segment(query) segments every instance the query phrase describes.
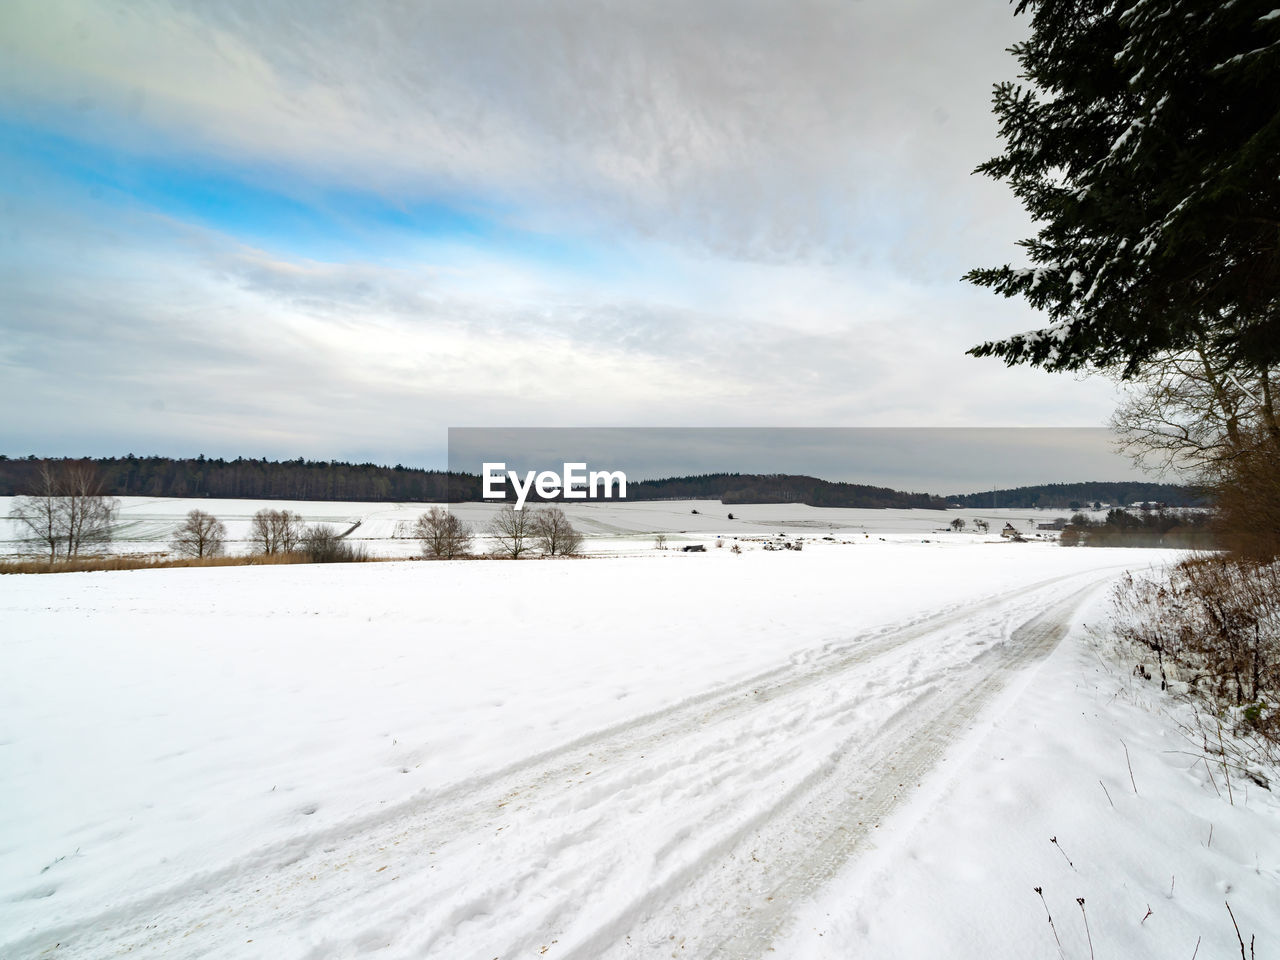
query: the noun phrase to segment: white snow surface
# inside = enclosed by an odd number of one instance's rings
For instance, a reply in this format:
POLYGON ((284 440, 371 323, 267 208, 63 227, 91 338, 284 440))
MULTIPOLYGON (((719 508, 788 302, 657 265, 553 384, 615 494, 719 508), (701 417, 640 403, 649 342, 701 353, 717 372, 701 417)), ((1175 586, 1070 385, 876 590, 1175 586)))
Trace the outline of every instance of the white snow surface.
POLYGON ((1106 619, 1100 600, 1116 575, 1170 558, 1158 552, 902 537, 795 552, 660 553, 599 559, 236 567, 0 577, 0 772, 0 957, 486 958, 743 957, 1051 957, 1059 955, 1032 885, 1043 885, 1067 957, 1088 957, 1075 896, 1084 896, 1097 956, 1170 956, 1230 956, 1235 940, 1223 903, 1230 901, 1244 932, 1275 948, 1280 844, 1271 794, 1256 786, 1233 806, 1220 798, 1161 710, 1167 701, 1101 657, 1081 624, 1106 619), (1128 743, 1139 793, 1131 791, 1119 738, 1128 743))
MULTIPOLYGON (((1114 644, 1099 631, 1079 630, 1045 660, 1018 679, 966 739, 950 751, 913 797, 879 825, 877 849, 846 867, 798 916, 788 938, 776 945, 776 956, 807 960, 865 957, 1230 958, 1241 954, 1232 912, 1247 946, 1256 935, 1256 957, 1272 956, 1280 939, 1280 809, 1273 779, 1265 790, 1235 769, 1223 770, 1210 740, 1209 765, 1190 709, 1132 674, 1133 660, 1118 661, 1114 644)), ((1092 624, 1106 623, 1108 602, 1104 592, 1083 611, 1092 624)))

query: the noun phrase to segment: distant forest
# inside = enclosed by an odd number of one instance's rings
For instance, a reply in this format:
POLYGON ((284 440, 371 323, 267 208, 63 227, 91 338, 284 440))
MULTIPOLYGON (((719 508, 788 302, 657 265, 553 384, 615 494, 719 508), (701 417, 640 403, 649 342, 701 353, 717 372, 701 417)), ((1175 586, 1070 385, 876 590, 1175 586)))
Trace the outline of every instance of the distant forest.
MULTIPOLYGON (((481 500, 480 479, 475 475, 404 467, 307 460, 274 461, 242 458, 235 459, 134 457, 94 458, 108 496, 194 497, 254 499, 432 502, 481 500)), ((878 508, 891 507, 941 509, 946 503, 939 497, 858 484, 835 483, 804 476, 733 474, 713 474, 628 483, 628 500, 686 499, 718 500, 728 504, 795 502, 816 506, 878 508)), ((14 460, 0 455, 0 495, 12 496, 33 490, 43 460, 33 457, 14 460)))
MULTIPOLYGON (((116 496, 189 497, 248 499, 439 502, 480 498, 479 477, 395 466, 304 460, 278 461, 238 458, 234 460, 195 458, 136 457, 131 455, 121 458, 89 458, 99 470, 106 494, 116 496)), ((32 489, 43 461, 38 458, 10 459, 0 455, 0 495, 17 495, 32 489)))
MULTIPOLYGON (((131 455, 118 458, 92 458, 103 480, 105 493, 116 496, 185 497, 335 501, 459 502, 480 500, 480 481, 477 475, 405 467, 332 461, 290 460, 139 457, 131 455)), ((807 476, 718 473, 628 482, 628 500, 714 500, 727 504, 796 503, 819 507, 944 509, 949 503, 972 507, 1080 509, 1096 502, 1111 505, 1145 501, 1163 503, 1173 507, 1205 505, 1205 497, 1193 487, 1153 483, 1091 483, 1055 484, 943 497, 867 485, 827 481, 807 476)), ((0 497, 32 491, 43 460, 33 457, 14 459, 0 455, 0 497)))
POLYGON ((1085 509, 1096 503, 1111 507, 1143 502, 1162 503, 1170 507, 1209 506, 1209 497, 1202 489, 1186 485, 1140 482, 1082 482, 1065 484, 1050 484, 955 495, 946 498, 947 504, 957 504, 969 508, 1045 508, 1071 510, 1085 509))

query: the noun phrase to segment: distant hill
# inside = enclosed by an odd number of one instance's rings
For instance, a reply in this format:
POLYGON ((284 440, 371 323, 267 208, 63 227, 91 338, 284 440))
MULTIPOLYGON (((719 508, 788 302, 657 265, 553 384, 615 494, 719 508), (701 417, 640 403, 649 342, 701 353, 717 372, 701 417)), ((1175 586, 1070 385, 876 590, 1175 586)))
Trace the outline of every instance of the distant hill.
POLYGON ((1064 484, 1049 484, 954 495, 946 498, 946 502, 970 508, 1045 508, 1074 510, 1097 503, 1113 506, 1142 502, 1163 503, 1171 507, 1208 506, 1209 498, 1203 489, 1188 485, 1140 482, 1083 482, 1064 484))
POLYGON ((943 498, 923 493, 909 493, 882 487, 829 481, 802 475, 717 473, 628 483, 628 500, 689 499, 717 500, 726 504, 774 503, 798 503, 816 507, 945 509, 946 502, 943 498))
MULTIPOLYGON (((476 475, 410 468, 327 461, 291 460, 137 457, 132 455, 120 458, 94 458, 107 494, 117 496, 188 497, 251 499, 436 502, 480 500, 480 479, 476 475)), ((794 502, 815 506, 878 508, 884 507, 942 509, 946 504, 940 497, 857 484, 830 482, 811 477, 720 473, 628 483, 628 500, 686 499, 715 500, 730 504, 794 502)), ((33 490, 42 461, 34 457, 12 459, 0 455, 0 496, 9 496, 33 490)))

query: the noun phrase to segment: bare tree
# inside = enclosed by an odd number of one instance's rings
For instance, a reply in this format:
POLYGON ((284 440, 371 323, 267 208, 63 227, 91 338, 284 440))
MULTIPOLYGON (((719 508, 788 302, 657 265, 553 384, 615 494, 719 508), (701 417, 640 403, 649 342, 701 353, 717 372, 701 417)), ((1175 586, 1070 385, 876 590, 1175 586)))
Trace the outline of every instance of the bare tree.
POLYGON ((71 557, 78 556, 83 548, 104 545, 111 541, 113 525, 118 511, 118 500, 105 495, 103 482, 92 462, 84 460, 64 463, 62 471, 61 487, 67 543, 71 557))
POLYGON ((1201 484, 1214 490, 1218 511, 1217 527, 1221 543, 1238 555, 1260 560, 1280 555, 1280 484, 1274 480, 1280 467, 1280 416, 1275 405, 1280 392, 1280 367, 1254 368, 1203 345, 1187 352, 1163 358, 1134 380, 1127 399, 1111 419, 1122 449, 1139 464, 1162 472, 1171 468, 1189 474, 1201 484))
POLYGON ((254 515, 251 526, 250 539, 258 552, 268 555, 292 552, 298 547, 304 534, 302 516, 287 510, 282 511, 261 509, 254 515))
POLYGON ((174 551, 185 556, 200 558, 217 556, 223 553, 226 534, 225 525, 215 517, 198 509, 193 509, 187 515, 185 523, 178 529, 171 544, 174 551))
POLYGON ((30 535, 30 540, 48 550, 50 564, 56 561, 59 549, 64 546, 65 538, 62 532, 59 503, 54 476, 48 462, 41 465, 40 473, 32 493, 16 497, 12 505, 13 516, 30 535))
POLYGON ((276 526, 273 522, 272 514, 276 512, 264 508, 257 512, 252 519, 249 540, 254 546, 256 552, 269 555, 278 551, 278 539, 276 533, 276 526))
POLYGON ((530 512, 516 510, 510 506, 506 506, 495 515, 489 525, 488 532, 495 541, 495 554, 515 559, 530 549, 533 536, 535 519, 530 512))
POLYGON ((1211 481, 1218 470, 1235 457, 1268 442, 1280 450, 1280 422, 1273 401, 1280 389, 1280 370, 1247 370, 1205 346, 1154 361, 1141 375, 1122 383, 1127 395, 1110 422, 1118 436, 1120 448, 1140 465, 1162 473, 1169 470, 1188 472, 1211 481))
POLYGON ((413 528, 413 535, 421 541, 423 556, 439 559, 448 559, 468 555, 472 546, 472 533, 469 526, 454 514, 440 507, 432 507, 428 512, 419 516, 413 528))
POLYGON ((982 533, 988 532, 989 528, 989 523, 984 519, 979 518, 974 520, 974 525, 977 530, 982 533))
POLYGON ((582 544, 582 536, 577 532, 561 509, 553 507, 541 510, 535 515, 533 530, 534 540, 540 550, 545 554, 551 556, 561 556, 578 552, 582 544))
POLYGON ((950 522, 950 526, 954 531, 959 532, 964 530, 967 522, 962 518, 957 517, 950 522))
POLYGON ((13 513, 15 518, 30 534, 30 539, 49 551, 50 563, 57 561, 60 552, 65 557, 78 556, 83 548, 109 543, 119 504, 114 498, 105 495, 103 485, 92 463, 88 461, 63 461, 56 467, 44 462, 32 493, 14 498, 13 513))

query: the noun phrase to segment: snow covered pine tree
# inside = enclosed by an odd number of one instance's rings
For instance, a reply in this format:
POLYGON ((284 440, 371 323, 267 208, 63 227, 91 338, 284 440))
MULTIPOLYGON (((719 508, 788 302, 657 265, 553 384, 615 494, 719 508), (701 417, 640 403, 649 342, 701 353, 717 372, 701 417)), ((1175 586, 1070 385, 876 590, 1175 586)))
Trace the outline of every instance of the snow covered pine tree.
POLYGON ((1154 357, 1201 344, 1239 370, 1267 370, 1280 362, 1280 16, 1276 0, 1021 0, 1014 13, 1031 15, 1032 38, 1012 49, 1022 67, 1021 82, 996 85, 993 101, 1006 151, 975 171, 1008 182, 1038 225, 1037 236, 1020 242, 1032 266, 974 269, 964 279, 1010 297, 1021 296, 1050 317, 1050 326, 981 344, 968 353, 1059 370, 1119 366, 1129 376, 1154 357))

